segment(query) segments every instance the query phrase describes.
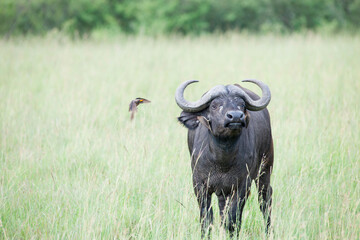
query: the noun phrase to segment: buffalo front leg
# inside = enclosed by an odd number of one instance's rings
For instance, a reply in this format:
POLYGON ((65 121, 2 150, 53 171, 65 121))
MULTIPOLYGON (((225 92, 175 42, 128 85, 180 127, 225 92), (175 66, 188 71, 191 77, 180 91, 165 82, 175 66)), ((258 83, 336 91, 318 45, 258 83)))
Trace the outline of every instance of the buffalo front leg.
POLYGON ((211 225, 213 221, 213 211, 211 205, 211 194, 209 194, 206 188, 207 187, 201 187, 199 188, 195 188, 195 192, 199 206, 200 212, 201 233, 201 237, 204 238, 206 233, 210 234, 211 226, 211 225))
POLYGON ((226 198, 224 194, 220 194, 222 195, 218 195, 218 202, 220 213, 221 221, 221 225, 224 225, 225 221, 224 216, 226 213, 225 207, 226 205, 226 198))
POLYGON ((236 236, 238 236, 241 228, 241 224, 242 214, 245 204, 246 201, 250 192, 250 183, 249 185, 239 189, 238 190, 233 192, 233 193, 229 198, 229 202, 228 213, 227 218, 225 222, 225 227, 229 230, 231 238, 234 234, 234 231, 236 231, 236 236))

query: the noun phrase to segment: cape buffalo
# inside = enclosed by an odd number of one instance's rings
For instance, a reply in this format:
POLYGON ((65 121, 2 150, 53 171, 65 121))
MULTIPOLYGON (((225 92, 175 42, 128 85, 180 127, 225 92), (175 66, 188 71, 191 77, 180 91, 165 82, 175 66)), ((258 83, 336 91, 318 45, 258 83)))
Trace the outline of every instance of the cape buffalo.
POLYGON ((202 238, 209 229, 213 220, 213 212, 211 206, 211 197, 213 193, 217 194, 222 223, 229 231, 232 236, 234 231, 238 234, 240 229, 242 213, 245 203, 249 195, 252 181, 254 180, 258 189, 258 197, 261 210, 265 220, 267 233, 271 222, 272 189, 270 185, 270 179, 273 163, 273 144, 269 114, 266 108, 272 96, 267 85, 257 80, 246 80, 242 82, 253 82, 262 89, 262 98, 251 91, 237 84, 224 86, 220 85, 214 87, 203 95, 200 100, 193 102, 187 101, 183 95, 185 88, 190 84, 199 81, 191 80, 183 83, 177 88, 175 98, 178 105, 183 111, 178 119, 188 130, 188 146, 191 157, 191 164, 193 175, 193 185, 199 206, 202 238))

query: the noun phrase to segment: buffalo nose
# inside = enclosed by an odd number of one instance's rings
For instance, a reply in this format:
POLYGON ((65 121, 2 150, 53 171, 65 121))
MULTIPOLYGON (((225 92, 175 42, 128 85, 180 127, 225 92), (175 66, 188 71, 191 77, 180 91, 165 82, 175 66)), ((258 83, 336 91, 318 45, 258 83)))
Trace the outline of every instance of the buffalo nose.
POLYGON ((244 113, 241 111, 228 111, 226 114, 227 119, 232 122, 240 122, 244 121, 245 117, 244 113))

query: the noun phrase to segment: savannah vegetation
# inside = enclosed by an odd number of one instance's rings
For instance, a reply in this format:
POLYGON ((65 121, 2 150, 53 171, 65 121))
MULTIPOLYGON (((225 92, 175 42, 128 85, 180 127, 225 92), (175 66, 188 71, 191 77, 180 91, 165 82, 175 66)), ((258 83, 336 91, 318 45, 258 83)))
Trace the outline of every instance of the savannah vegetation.
MULTIPOLYGON (((193 79, 201 80, 187 89, 185 98, 196 100, 207 90, 215 85, 237 83, 246 78, 256 78, 268 84, 272 92, 272 99, 268 107, 271 115, 275 152, 274 168, 272 177, 273 195, 272 227, 270 239, 360 239, 360 94, 360 40, 359 36, 339 35, 328 37, 319 35, 263 36, 227 33, 222 35, 191 37, 170 37, 122 36, 102 41, 91 39, 74 41, 57 34, 43 38, 19 38, 0 41, 0 239, 200 239, 200 230, 198 206, 192 189, 190 161, 186 143, 186 129, 177 122, 180 111, 174 100, 175 89, 183 81, 193 79), (129 120, 128 105, 135 97, 145 97, 153 102, 140 106, 133 122, 129 120)), ((263 219, 259 208, 255 186, 245 207, 240 238, 245 239, 261 239, 265 237, 263 219)), ((226 239, 227 235, 220 225, 217 200, 213 198, 214 216, 213 239, 226 239)), ((259 93, 255 86, 242 84, 259 93)))
POLYGON ((86 37, 93 34, 105 33, 116 34, 140 34, 153 35, 174 33, 179 34, 189 34, 196 35, 200 33, 221 32, 232 30, 248 31, 255 33, 284 33, 309 31, 332 32, 359 32, 360 23, 360 0, 246 0, 225 0, 221 1, 215 0, 202 1, 198 0, 78 0, 1 0, 0 5, 0 33, 7 36, 27 34, 28 35, 43 35, 52 30, 63 32, 74 37, 86 37))

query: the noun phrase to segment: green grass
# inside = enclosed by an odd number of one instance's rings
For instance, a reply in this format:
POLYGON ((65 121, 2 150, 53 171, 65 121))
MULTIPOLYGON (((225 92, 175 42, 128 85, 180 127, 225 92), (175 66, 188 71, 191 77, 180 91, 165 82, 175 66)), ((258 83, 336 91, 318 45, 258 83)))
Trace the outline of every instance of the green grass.
MULTIPOLYGON (((271 114, 275 149, 275 162, 272 178, 273 194, 273 230, 269 239, 360 239, 360 38, 347 36, 323 37, 315 35, 279 37, 269 36, 259 37, 231 34, 220 36, 207 36, 195 38, 122 38, 105 41, 88 40, 72 42, 65 39, 18 39, 0 42, 0 239, 200 239, 200 229, 198 208, 192 188, 190 160, 186 142, 186 129, 177 124, 176 117, 181 113, 174 100, 175 89, 182 81, 199 78, 200 83, 190 86, 185 96, 191 100, 197 99, 208 89, 217 84, 239 83, 241 79, 254 78, 267 82, 272 92, 272 99, 269 108, 271 114), (146 97, 153 103, 140 106, 134 121, 129 121, 128 104, 134 97, 146 97)), ((245 207, 240 237, 247 239, 264 239, 264 225, 253 186, 252 194, 245 207)), ((226 234, 220 226, 217 201, 214 197, 215 217, 213 239, 226 239, 226 234)), ((243 85, 259 92, 257 88, 248 83, 243 85)))

